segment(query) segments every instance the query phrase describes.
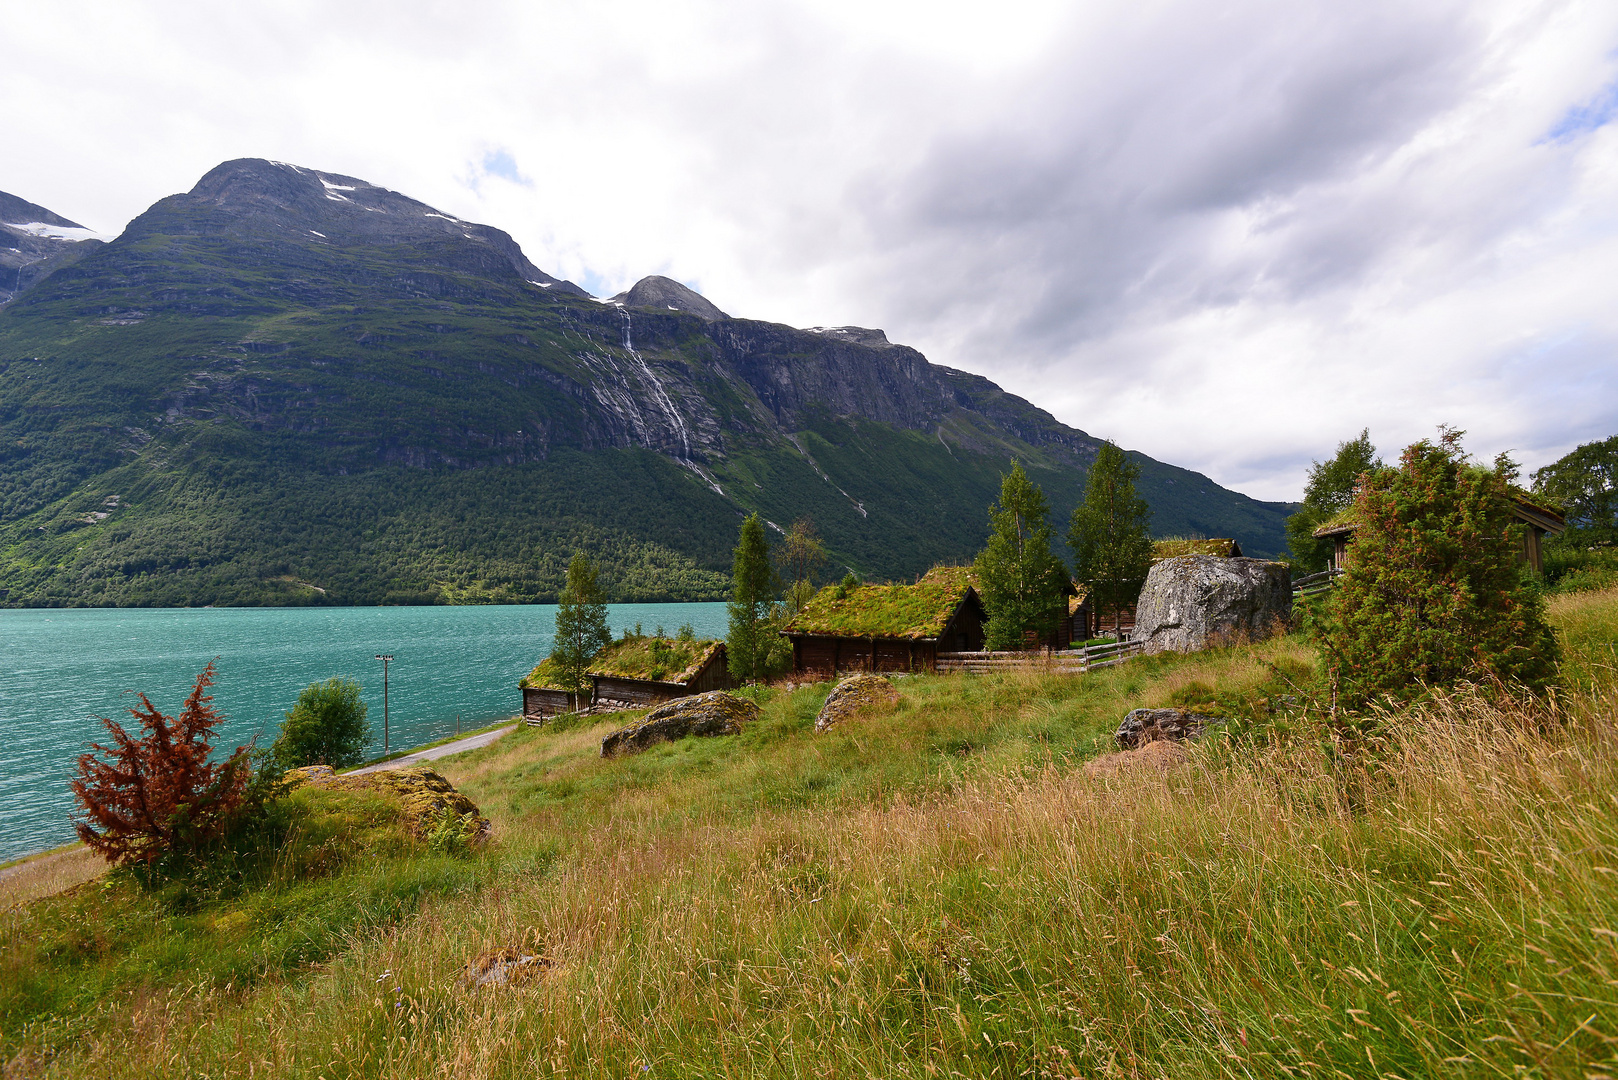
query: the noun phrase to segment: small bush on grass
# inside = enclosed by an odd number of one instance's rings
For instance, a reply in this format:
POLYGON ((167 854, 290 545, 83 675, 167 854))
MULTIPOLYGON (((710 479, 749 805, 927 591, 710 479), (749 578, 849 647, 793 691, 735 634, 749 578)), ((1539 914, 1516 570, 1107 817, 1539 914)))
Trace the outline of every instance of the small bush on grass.
POLYGON ((312 683, 301 692, 293 709, 288 712, 274 747, 276 761, 287 769, 322 764, 338 769, 360 764, 373 730, 366 721, 367 707, 361 696, 361 686, 352 680, 333 678, 323 682, 312 683))
POLYGON ((1492 470, 1468 464, 1459 444, 1460 432, 1447 430, 1437 444, 1423 440, 1405 449, 1399 468, 1368 472, 1354 502, 1357 527, 1346 569, 1317 632, 1343 704, 1354 709, 1380 697, 1407 697, 1428 687, 1455 685, 1459 681, 1496 682, 1543 690, 1555 675, 1559 650, 1545 615, 1544 597, 1519 564, 1519 531, 1512 518, 1510 484, 1517 470, 1502 454, 1492 470))
POLYGON ((101 719, 114 745, 96 744, 78 759, 78 775, 69 784, 86 817, 74 825, 80 840, 115 866, 139 866, 145 873, 161 878, 179 872, 226 834, 249 803, 250 747, 239 747, 222 763, 209 762, 215 728, 223 721, 205 691, 214 681, 214 666, 211 662, 199 676, 177 719, 158 712, 143 692, 140 706, 128 711, 141 721, 143 737, 136 739, 112 719, 101 719))

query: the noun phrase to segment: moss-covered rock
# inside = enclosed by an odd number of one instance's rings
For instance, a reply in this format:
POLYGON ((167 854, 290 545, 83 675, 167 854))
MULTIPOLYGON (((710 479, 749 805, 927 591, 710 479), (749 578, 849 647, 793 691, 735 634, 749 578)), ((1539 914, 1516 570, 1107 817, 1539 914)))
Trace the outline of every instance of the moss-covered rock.
POLYGON ((899 699, 898 692, 887 678, 875 674, 861 673, 845 679, 836 686, 827 697, 816 719, 814 731, 823 732, 863 711, 887 710, 896 705, 899 699))
POLYGON ((356 775, 336 775, 328 766, 310 766, 289 771, 285 778, 292 783, 308 783, 330 789, 377 792, 398 800, 406 828, 417 840, 425 840, 442 828, 445 819, 452 815, 462 822, 460 829, 466 842, 475 843, 486 838, 491 828, 490 820, 482 816, 476 804, 435 771, 426 767, 398 770, 386 770, 356 775))
POLYGON ((761 709, 756 704, 723 691, 712 692, 680 698, 652 710, 640 721, 612 733, 602 739, 602 757, 641 751, 656 743, 692 736, 715 736, 739 733, 744 724, 758 718, 761 709))

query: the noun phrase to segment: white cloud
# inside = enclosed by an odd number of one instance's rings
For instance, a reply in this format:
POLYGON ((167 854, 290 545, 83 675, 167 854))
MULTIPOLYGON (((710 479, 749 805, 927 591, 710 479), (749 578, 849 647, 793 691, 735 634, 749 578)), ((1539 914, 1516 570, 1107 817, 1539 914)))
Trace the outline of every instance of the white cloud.
POLYGON ((514 234, 538 266, 608 292, 655 272, 693 283, 729 312, 802 324, 876 324, 942 363, 982 372, 1072 423, 1263 497, 1295 497, 1304 465, 1365 425, 1387 452, 1448 422, 1469 429, 1478 454, 1513 447, 1530 467, 1618 429, 1613 281, 1618 278, 1618 8, 1590 2, 1128 2, 984 4, 829 0, 803 4, 351 3, 0 3, 3 189, 106 232, 229 157, 265 156, 365 178, 514 234))

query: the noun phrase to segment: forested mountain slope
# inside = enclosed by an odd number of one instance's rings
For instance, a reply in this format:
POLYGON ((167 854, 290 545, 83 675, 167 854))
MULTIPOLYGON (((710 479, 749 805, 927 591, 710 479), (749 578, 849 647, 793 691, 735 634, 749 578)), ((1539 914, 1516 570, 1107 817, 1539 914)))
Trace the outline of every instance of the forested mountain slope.
MULTIPOLYGON (((680 284, 656 277, 605 303, 533 266, 510 237, 354 178, 253 159, 217 166, 189 193, 162 199, 118 237, 25 289, 0 311, 0 604, 237 604, 540 600, 553 596, 573 549, 599 556, 620 599, 716 598, 724 591, 739 515, 755 509, 776 524, 810 515, 843 565, 877 579, 914 576, 937 560, 970 558, 986 535, 986 509, 1011 458, 1022 460, 1063 519, 1079 497, 1097 441, 981 378, 939 366, 871 329, 802 330, 729 316, 680 284)), ((1281 550, 1285 505, 1254 501, 1188 471, 1138 456, 1157 532, 1237 536, 1250 553, 1281 550)))

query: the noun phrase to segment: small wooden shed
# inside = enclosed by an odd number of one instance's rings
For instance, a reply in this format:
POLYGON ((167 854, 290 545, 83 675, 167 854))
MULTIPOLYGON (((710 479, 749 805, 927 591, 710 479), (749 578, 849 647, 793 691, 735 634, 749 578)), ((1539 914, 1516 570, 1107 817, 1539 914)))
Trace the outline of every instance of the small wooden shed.
MULTIPOLYGON (((1543 537, 1560 535, 1568 527, 1562 514, 1533 500, 1526 492, 1512 491, 1512 517, 1521 524, 1519 560, 1527 563, 1538 573, 1543 573, 1543 537)), ((1349 508, 1331 519, 1313 531, 1314 538, 1333 540, 1333 552, 1330 563, 1331 570, 1342 570, 1350 557, 1351 541, 1358 524, 1349 508)))
POLYGON ((698 693, 731 687, 724 642, 714 640, 686 640, 649 637, 629 637, 610 646, 594 659, 590 674, 594 685, 593 704, 608 708, 639 708, 698 693))
MULTIPOLYGON (((651 637, 628 634, 611 644, 593 659, 587 675, 589 687, 578 703, 583 706, 612 709, 642 708, 684 696, 731 687, 722 641, 651 637)), ((549 658, 539 663, 521 682, 524 717, 537 720, 567 712, 572 707, 567 692, 560 689, 549 658)))
POLYGON ((913 585, 863 585, 845 591, 842 586, 828 586, 815 595, 781 632, 793 645, 794 671, 833 674, 843 671, 935 671, 938 652, 979 651, 983 646, 983 625, 988 617, 974 586, 972 570, 967 567, 935 567, 913 585))

